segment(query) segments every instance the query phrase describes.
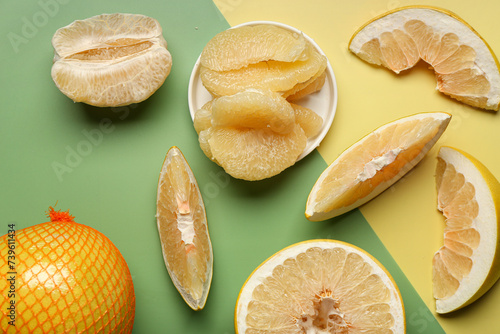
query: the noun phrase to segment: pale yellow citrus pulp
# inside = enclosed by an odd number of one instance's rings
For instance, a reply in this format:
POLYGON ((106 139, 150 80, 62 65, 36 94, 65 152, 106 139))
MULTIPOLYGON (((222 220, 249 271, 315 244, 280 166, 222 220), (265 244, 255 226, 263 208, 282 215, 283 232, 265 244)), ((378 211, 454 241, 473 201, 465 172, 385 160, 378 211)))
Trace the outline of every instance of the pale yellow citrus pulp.
POLYGON ((160 24, 154 19, 143 15, 115 13, 98 15, 84 20, 78 20, 65 27, 58 29, 51 40, 54 48, 54 62, 51 72, 52 78, 59 89, 67 96, 76 102, 81 102, 100 107, 111 107, 122 106, 143 101, 148 98, 162 85, 169 74, 172 64, 172 59, 163 36, 160 24))
POLYGON ((475 158, 460 150, 448 147, 443 147, 439 150, 436 178, 438 197, 438 208, 446 218, 446 226, 444 232, 444 244, 436 253, 433 259, 433 280, 434 296, 436 300, 436 312, 441 313, 448 313, 461 308, 473 302, 483 295, 500 277, 499 235, 500 223, 500 184, 487 168, 475 158))
POLYGON ((403 302, 397 286, 387 270, 374 258, 364 250, 343 242, 332 240, 310 240, 290 246, 276 253, 260 265, 250 276, 242 287, 236 304, 235 315, 236 334, 258 334, 271 333, 278 334, 327 333, 405 333, 405 318, 403 302))
POLYGON ((157 196, 157 225, 165 264, 172 281, 186 303, 194 310, 199 310, 204 307, 208 296, 212 278, 213 256, 212 246, 208 230, 205 210, 201 194, 194 175, 182 153, 175 145, 168 151, 160 173, 157 196))
POLYGON ((437 83, 437 89, 441 92, 467 104, 480 108, 498 110, 500 105, 500 74, 498 60, 489 46, 473 28, 455 14, 439 8, 423 6, 411 6, 396 9, 371 20, 360 28, 353 36, 349 45, 349 49, 360 58, 370 63, 386 67, 397 73, 411 68, 421 59, 431 65, 436 75, 437 83))
POLYGON ((320 221, 334 217, 349 211, 367 202, 392 185, 416 165, 434 145, 446 128, 451 118, 451 114, 436 112, 434 113, 421 113, 396 120, 375 130, 354 144, 342 153, 335 161, 331 163, 319 177, 312 189, 307 200, 305 215, 310 221, 320 221))

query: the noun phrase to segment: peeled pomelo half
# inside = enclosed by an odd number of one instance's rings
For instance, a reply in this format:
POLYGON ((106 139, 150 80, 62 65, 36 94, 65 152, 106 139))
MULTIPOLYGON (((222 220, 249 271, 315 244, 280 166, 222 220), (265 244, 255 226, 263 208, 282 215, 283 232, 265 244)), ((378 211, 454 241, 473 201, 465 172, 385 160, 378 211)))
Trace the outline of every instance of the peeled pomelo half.
POLYGON ((500 240, 499 236, 500 224, 500 184, 490 171, 480 162, 469 154, 451 147, 443 147, 439 150, 436 178, 438 197, 438 208, 446 218, 446 226, 444 232, 444 244, 435 254, 433 260, 433 288, 436 301, 436 312, 441 313, 448 313, 459 309, 470 304, 487 292, 500 277, 500 240))
POLYGON ((247 279, 240 291, 235 308, 235 329, 238 334, 272 333, 277 334, 328 333, 405 333, 405 315, 403 302, 398 288, 388 271, 373 257, 364 250, 344 242, 332 240, 310 240, 295 244, 281 250, 262 263, 247 279))
POLYGON ((500 74, 498 61, 494 53, 486 42, 470 25, 453 13, 439 8, 423 6, 410 6, 396 9, 388 12, 371 20, 360 28, 353 36, 349 44, 349 50, 365 61, 369 63, 386 67, 397 73, 412 67, 421 59, 433 67, 437 81, 437 89, 443 93, 472 106, 485 109, 498 110, 500 106, 500 74))
POLYGON ((122 106, 143 101, 150 97, 164 82, 170 71, 172 64, 172 58, 167 48, 167 44, 163 36, 161 27, 157 20, 143 15, 115 13, 98 15, 84 20, 78 20, 64 27, 57 30, 52 39, 52 44, 54 48, 54 63, 50 74, 61 92, 76 102, 81 102, 100 107, 111 107, 122 106))
POLYGON ((193 173, 182 153, 177 147, 173 146, 168 152, 165 158, 160 174, 157 193, 157 225, 165 264, 173 283, 187 304, 194 310, 203 309, 207 299, 212 279, 213 261, 213 255, 212 246, 208 230, 206 215, 203 200, 197 183, 193 173))
POLYGON ((434 145, 446 128, 451 118, 450 114, 439 112, 421 113, 399 119, 378 128, 354 144, 342 153, 335 161, 331 163, 319 177, 312 189, 307 200, 305 214, 306 218, 312 221, 322 221, 345 213, 371 200, 393 184, 414 167, 434 145))

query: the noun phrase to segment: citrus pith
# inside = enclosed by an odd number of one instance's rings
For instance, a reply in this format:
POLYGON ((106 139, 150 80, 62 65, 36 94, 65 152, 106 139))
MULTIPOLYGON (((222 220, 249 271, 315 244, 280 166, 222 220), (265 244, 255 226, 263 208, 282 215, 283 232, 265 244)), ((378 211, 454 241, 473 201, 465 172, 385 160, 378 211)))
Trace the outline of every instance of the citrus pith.
POLYGON ((161 27, 157 20, 143 15, 114 13, 98 15, 84 20, 78 20, 65 27, 58 29, 52 39, 54 50, 54 62, 51 72, 52 78, 61 92, 76 102, 81 102, 100 107, 110 107, 123 106, 141 102, 147 99, 162 85, 169 74, 172 64, 172 58, 167 48, 167 44, 163 36, 161 27))

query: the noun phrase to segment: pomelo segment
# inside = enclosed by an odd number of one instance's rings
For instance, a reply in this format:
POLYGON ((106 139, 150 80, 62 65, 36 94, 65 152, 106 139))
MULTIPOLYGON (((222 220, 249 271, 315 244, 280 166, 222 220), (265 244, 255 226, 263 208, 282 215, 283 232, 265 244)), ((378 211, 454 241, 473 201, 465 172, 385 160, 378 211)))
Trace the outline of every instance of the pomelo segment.
POLYGON ((204 104, 201 109, 198 110, 195 114, 195 116, 193 122, 194 127, 197 134, 200 134, 200 132, 209 128, 212 126, 212 108, 213 100, 211 100, 204 104))
POLYGON ((283 134, 289 133, 294 128, 295 122, 295 116, 293 107, 279 94, 270 91, 251 89, 228 96, 222 97, 214 100, 212 106, 212 124, 215 126, 227 126, 251 128, 268 128, 276 133, 283 134))
POLYGON ((207 103, 195 113, 194 122, 195 129, 198 133, 200 146, 206 156, 224 168, 227 173, 236 178, 248 180, 259 180, 271 177, 281 172, 294 164, 306 146, 308 138, 315 136, 320 131, 323 121, 314 111, 288 102, 278 93, 262 90, 250 89, 230 96, 224 96, 213 100, 207 103))
POLYGON ((208 69, 216 71, 225 71, 237 69, 260 62, 270 61, 293 62, 299 60, 304 61, 309 57, 307 43, 303 35, 291 32, 285 29, 272 25, 263 24, 252 26, 243 26, 223 31, 212 38, 207 44, 203 50, 200 59, 202 66, 208 69))
POLYGON ((300 125, 304 131, 305 135, 309 138, 316 136, 320 131, 323 124, 323 119, 312 110, 302 106, 296 104, 290 103, 295 113, 295 119, 296 123, 300 125))
POLYGON ((302 129, 299 125, 294 125, 293 130, 286 134, 279 134, 267 128, 260 128, 256 129, 248 128, 220 127, 214 127, 207 130, 208 142, 213 159, 224 168, 227 173, 236 178, 252 181, 265 179, 278 174, 295 163, 298 157, 303 151, 307 142, 307 138, 302 129))
POLYGON ((276 24, 256 24, 236 27, 216 35, 205 47, 199 59, 198 70, 201 83, 214 99, 193 113, 195 131, 198 133, 200 146, 205 155, 225 169, 233 177, 249 180, 259 180, 273 176, 294 164, 304 152, 309 138, 316 136, 321 129, 324 120, 313 111, 290 104, 286 98, 299 99, 320 90, 326 80, 327 60, 311 40, 307 40, 303 34, 276 24), (296 121, 296 115, 301 119, 296 121))
POLYGON ((327 62, 326 57, 318 52, 308 43, 308 59, 301 61, 288 62, 280 61, 263 61, 248 65, 242 68, 226 71, 215 71, 202 66, 200 68, 200 77, 205 88, 214 96, 231 95, 249 88, 266 89, 277 92, 283 92, 291 90, 294 86, 308 82, 311 78, 315 78, 325 71, 327 62))
POLYGON ((324 84, 326 79, 326 69, 325 71, 318 73, 311 78, 305 82, 296 85, 291 89, 285 92, 281 95, 289 101, 296 101, 316 92, 320 91, 324 84))

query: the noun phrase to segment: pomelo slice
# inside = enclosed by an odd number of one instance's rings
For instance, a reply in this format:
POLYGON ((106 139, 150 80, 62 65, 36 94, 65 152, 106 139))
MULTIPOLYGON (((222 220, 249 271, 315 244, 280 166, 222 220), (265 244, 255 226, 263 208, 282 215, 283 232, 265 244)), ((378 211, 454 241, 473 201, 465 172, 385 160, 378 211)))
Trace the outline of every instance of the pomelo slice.
POLYGON ((241 334, 272 333, 276 334, 331 333, 405 333, 405 316, 403 302, 398 288, 389 273, 378 261, 365 251, 355 246, 335 240, 311 240, 292 245, 278 252, 262 263, 249 277, 242 287, 236 304, 235 315, 235 323, 236 333, 241 334))
POLYGON ((494 53, 486 42, 470 25, 453 13, 439 8, 423 6, 410 6, 393 10, 371 20, 360 28, 353 36, 349 44, 349 50, 365 61, 369 63, 386 67, 397 73, 412 67, 421 59, 433 67, 437 81, 437 89, 441 92, 466 104, 485 109, 498 110, 500 106, 500 73, 498 61, 494 53))
POLYGON ((449 147, 443 147, 439 150, 436 178, 438 197, 438 208, 446 218, 446 226, 444 232, 444 244, 436 253, 433 259, 433 279, 434 297, 436 301, 436 312, 441 313, 449 313, 470 304, 487 292, 500 277, 500 241, 499 237, 500 223, 500 183, 484 165, 472 156, 460 150, 449 147))
POLYGON ((349 211, 367 202, 392 185, 416 165, 434 145, 446 128, 451 118, 450 114, 439 112, 432 113, 421 113, 396 120, 375 130, 354 144, 342 153, 335 161, 330 164, 320 176, 313 187, 307 200, 305 214, 307 219, 314 221, 326 220, 349 211))
POLYGON ((177 147, 173 146, 167 153, 160 173, 157 194, 157 225, 165 264, 172 281, 186 303, 194 310, 200 310, 204 308, 211 284, 213 267, 213 255, 212 246, 208 230, 206 215, 203 200, 197 183, 193 173, 182 153, 177 147))

